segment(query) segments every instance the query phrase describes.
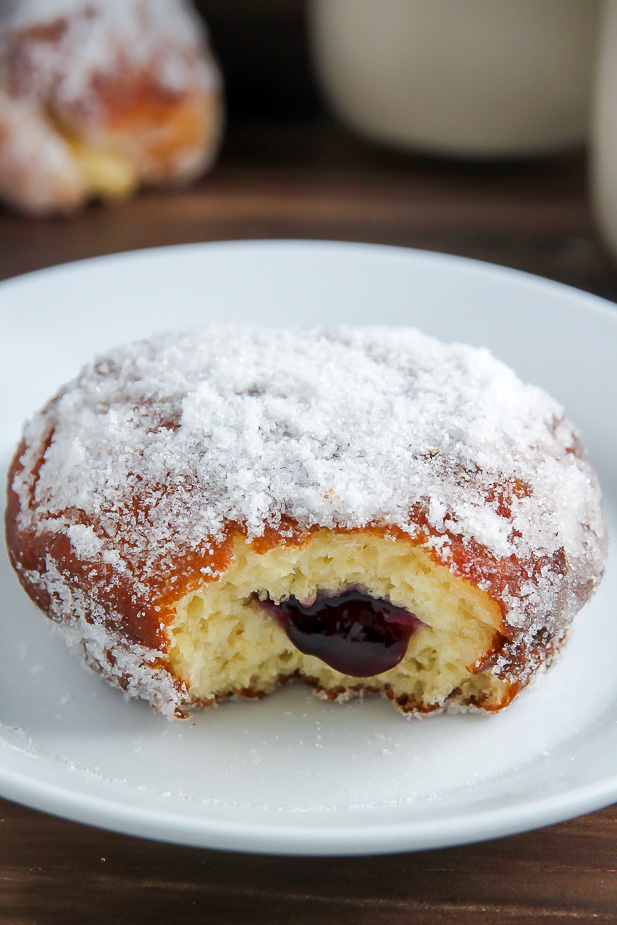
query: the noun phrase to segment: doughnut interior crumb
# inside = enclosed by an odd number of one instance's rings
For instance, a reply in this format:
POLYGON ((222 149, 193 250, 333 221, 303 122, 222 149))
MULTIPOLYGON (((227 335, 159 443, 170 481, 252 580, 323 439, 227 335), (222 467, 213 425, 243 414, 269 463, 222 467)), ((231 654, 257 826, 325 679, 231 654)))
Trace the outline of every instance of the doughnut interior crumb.
POLYGON ((452 575, 448 569, 436 563, 425 548, 400 539, 363 532, 341 533, 319 530, 301 545, 279 545, 265 552, 256 551, 253 544, 240 537, 234 542, 232 567, 217 581, 204 583, 199 589, 185 596, 177 605, 175 619, 169 627, 169 662, 175 673, 185 681, 192 702, 205 702, 243 693, 253 695, 269 692, 285 679, 295 675, 306 679, 329 699, 370 690, 388 695, 401 710, 428 712, 442 707, 446 701, 477 702, 485 709, 498 709, 508 703, 516 691, 515 685, 477 668, 500 636, 502 609, 486 592, 452 575), (375 598, 385 599, 414 613, 425 624, 412 634, 405 658, 393 669, 369 678, 350 677, 336 671, 316 657, 301 653, 290 641, 285 632, 256 599, 268 596, 277 602, 293 596, 301 600, 313 599, 319 590, 339 591, 356 585, 375 598))

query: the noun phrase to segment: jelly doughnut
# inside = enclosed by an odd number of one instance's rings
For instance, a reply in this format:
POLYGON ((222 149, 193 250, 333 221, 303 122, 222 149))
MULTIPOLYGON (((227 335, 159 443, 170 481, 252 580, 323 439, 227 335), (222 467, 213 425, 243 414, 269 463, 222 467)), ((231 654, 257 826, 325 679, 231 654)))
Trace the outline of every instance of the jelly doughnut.
POLYGON ((324 699, 341 700, 371 692, 387 696, 401 712, 412 715, 448 709, 501 710, 553 658, 565 640, 573 618, 599 584, 606 558, 607 536, 598 484, 577 434, 556 401, 536 386, 523 384, 512 371, 481 348, 439 342, 415 330, 378 327, 293 330, 217 326, 158 336, 111 351, 90 364, 27 424, 9 474, 6 532, 11 560, 26 591, 88 663, 112 683, 171 717, 235 696, 260 697, 291 678, 303 679, 324 699))

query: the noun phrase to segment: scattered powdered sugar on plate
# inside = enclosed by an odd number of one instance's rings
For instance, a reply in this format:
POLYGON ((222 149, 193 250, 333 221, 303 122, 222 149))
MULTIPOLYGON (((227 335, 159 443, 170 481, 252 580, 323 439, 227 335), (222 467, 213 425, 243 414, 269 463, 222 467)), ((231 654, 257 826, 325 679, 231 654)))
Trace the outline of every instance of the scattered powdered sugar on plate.
MULTIPOLYGON (((157 810, 164 812, 174 810, 164 804, 177 801, 203 807, 223 807, 239 810, 290 813, 298 815, 393 808, 409 806, 422 807, 439 799, 442 794, 424 792, 415 788, 413 777, 404 795, 391 798, 368 798, 362 802, 351 800, 331 804, 323 801, 264 803, 257 796, 253 799, 231 799, 202 795, 178 788, 176 782, 170 788, 146 782, 133 772, 130 778, 119 776, 77 757, 59 752, 36 740, 22 728, 0 722, 0 749, 12 749, 48 765, 63 769, 78 777, 87 778, 105 787, 104 796, 111 806, 114 801, 114 789, 117 797, 127 791, 158 799, 157 810)), ((491 788, 510 779, 522 782, 527 773, 541 774, 549 765, 554 752, 545 751, 502 772, 488 773, 469 772, 465 779, 447 791, 448 797, 466 796, 476 788, 481 788, 486 799, 491 788)), ((385 768, 390 761, 398 762, 399 754, 392 760, 390 750, 381 748, 369 751, 372 768, 385 768)), ((245 754, 238 748, 235 753, 239 764, 245 766, 248 774, 254 775, 258 760, 245 754)), ((295 775, 305 797, 305 768, 298 764, 295 775)), ((157 752, 150 746, 151 759, 157 752)))

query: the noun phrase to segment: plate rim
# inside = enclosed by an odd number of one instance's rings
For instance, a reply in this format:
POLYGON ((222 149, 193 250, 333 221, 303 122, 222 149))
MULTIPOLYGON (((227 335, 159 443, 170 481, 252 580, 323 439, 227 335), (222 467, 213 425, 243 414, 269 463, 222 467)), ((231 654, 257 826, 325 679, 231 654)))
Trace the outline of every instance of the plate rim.
POLYGON ((207 819, 206 824, 197 816, 191 817, 130 805, 72 791, 68 786, 39 782, 34 790, 27 783, 33 779, 0 767, 0 784, 3 798, 70 821, 88 825, 129 836, 199 848, 282 856, 354 856, 403 853, 452 847, 512 836, 566 821, 613 804, 617 798, 617 774, 602 781, 573 788, 555 796, 532 799, 516 807, 516 816, 506 807, 481 812, 471 811, 457 815, 454 823, 449 817, 378 825, 328 826, 328 830, 262 823, 207 819), (108 819, 110 807, 116 813, 108 819))
POLYGON ((420 258, 435 263, 455 264, 461 267, 501 277, 505 276, 531 286, 553 291, 561 291, 564 295, 589 302, 588 309, 598 312, 617 324, 617 302, 565 283, 512 267, 480 259, 427 249, 376 243, 348 241, 338 239, 288 238, 231 239, 195 242, 138 248, 71 260, 25 272, 0 280, 0 301, 4 290, 44 277, 70 273, 74 270, 85 270, 92 266, 112 262, 129 262, 134 259, 146 259, 154 255, 195 252, 205 249, 235 250, 261 248, 265 249, 280 248, 292 250, 325 250, 354 251, 362 250, 402 257, 420 258))

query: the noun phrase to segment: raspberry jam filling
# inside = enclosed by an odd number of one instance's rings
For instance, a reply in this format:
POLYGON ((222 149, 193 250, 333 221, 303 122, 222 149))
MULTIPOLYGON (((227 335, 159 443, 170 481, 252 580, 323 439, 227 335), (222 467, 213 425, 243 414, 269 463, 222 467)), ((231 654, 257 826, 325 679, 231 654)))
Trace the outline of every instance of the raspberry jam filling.
POLYGON ((295 597, 276 603, 268 599, 260 602, 286 632, 291 642, 303 653, 317 657, 334 669, 346 675, 357 677, 370 677, 394 668, 404 658, 412 633, 423 624, 414 614, 383 599, 376 599, 361 591, 351 590, 335 595, 320 591, 311 605, 304 605, 295 597))

